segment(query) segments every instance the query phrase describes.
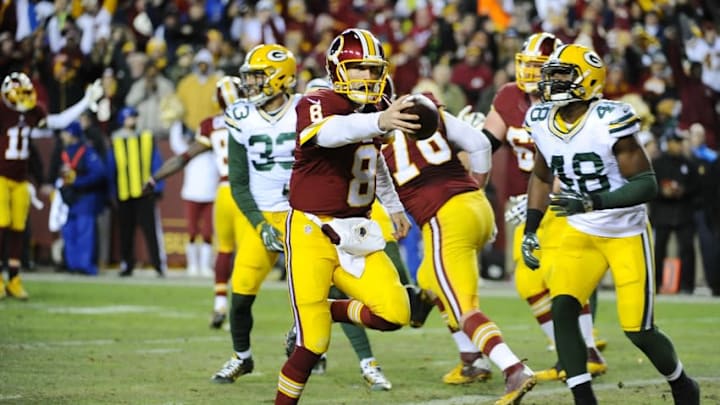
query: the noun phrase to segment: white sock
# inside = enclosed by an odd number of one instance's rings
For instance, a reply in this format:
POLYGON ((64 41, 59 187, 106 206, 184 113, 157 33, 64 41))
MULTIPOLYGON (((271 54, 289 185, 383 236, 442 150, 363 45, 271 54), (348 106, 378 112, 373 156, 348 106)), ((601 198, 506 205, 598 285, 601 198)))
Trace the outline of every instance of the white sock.
POLYGON ((581 314, 579 315, 578 320, 582 335, 588 348, 596 348, 595 340, 593 334, 593 323, 591 313, 581 314))
POLYGON ((464 353, 476 353, 480 351, 472 342, 468 336, 462 331, 458 331, 451 334, 458 348, 459 352, 464 353))
POLYGON ((235 353, 237 357, 244 360, 249 358, 252 357, 251 351, 249 348, 247 351, 239 352, 236 351, 235 353))
POLYGON ((540 326, 542 330, 548 338, 551 344, 555 346, 554 325, 552 320, 540 324, 540 326))
POLYGON ((216 295, 214 299, 214 311, 218 312, 227 311, 227 296, 216 295))
POLYGON ((519 358, 511 351, 507 344, 503 343, 500 343, 493 348, 489 355, 490 360, 503 371, 509 367, 520 362, 519 358))

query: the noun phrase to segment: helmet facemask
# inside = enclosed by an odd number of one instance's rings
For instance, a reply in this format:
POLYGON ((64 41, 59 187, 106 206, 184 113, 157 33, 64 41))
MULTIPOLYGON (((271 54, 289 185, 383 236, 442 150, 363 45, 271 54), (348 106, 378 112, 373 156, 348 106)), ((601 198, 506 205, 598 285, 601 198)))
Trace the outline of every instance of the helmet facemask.
POLYGON ((533 93, 538 91, 538 84, 541 79, 541 69, 544 62, 549 58, 545 56, 528 56, 518 52, 515 59, 516 81, 517 86, 523 91, 527 93, 533 93))
POLYGON ((583 79, 576 65, 557 62, 553 62, 543 66, 541 73, 542 79, 538 84, 543 102, 551 102, 563 105, 575 101, 580 101, 584 100, 584 89, 580 84, 583 79), (552 77, 557 75, 569 76, 569 79, 557 79, 552 77))
POLYGON ((333 87, 335 92, 347 95, 350 100, 359 104, 375 104, 381 100, 385 88, 387 73, 387 62, 383 60, 374 61, 349 59, 341 62, 337 64, 336 73, 337 77, 342 79, 333 83, 333 87), (357 79, 350 77, 349 70, 356 68, 366 68, 370 70, 370 78, 357 79))

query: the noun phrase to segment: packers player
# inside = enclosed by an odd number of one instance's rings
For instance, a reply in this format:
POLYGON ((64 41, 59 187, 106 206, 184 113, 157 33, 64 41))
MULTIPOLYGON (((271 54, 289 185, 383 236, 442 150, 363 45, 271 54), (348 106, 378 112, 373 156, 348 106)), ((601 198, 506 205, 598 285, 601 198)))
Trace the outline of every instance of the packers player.
POLYGON ((552 299, 552 311, 558 356, 567 374, 567 385, 572 391, 576 404, 597 404, 586 363, 587 352, 576 320, 583 306, 609 267, 614 278, 619 322, 625 334, 648 358, 669 383, 675 404, 699 404, 699 388, 696 381, 687 376, 671 341, 654 323, 654 269, 651 234, 645 206, 657 194, 657 183, 650 161, 636 138, 641 122, 629 104, 601 99, 607 72, 604 63, 594 51, 582 45, 572 44, 558 47, 542 67, 539 88, 543 102, 527 110, 524 126, 534 141, 537 151, 528 187, 527 220, 521 247, 524 262, 530 269, 537 269, 545 259, 542 255, 543 240, 538 238, 537 232, 549 202, 551 211, 567 220, 558 229, 560 249, 553 253, 552 268, 547 279, 552 299), (560 179, 560 192, 551 194, 553 178, 560 179))
MULTIPOLYGON (((168 159, 152 176, 145 188, 152 191, 153 184, 178 172, 192 159, 196 156, 207 151, 212 151, 220 177, 215 200, 213 214, 214 231, 217 241, 217 254, 214 270, 214 295, 213 312, 210 323, 210 327, 217 329, 221 328, 227 316, 227 284, 232 272, 233 254, 239 246, 245 220, 232 199, 228 177, 228 132, 225 123, 223 114, 205 118, 200 124, 195 139, 186 152, 168 159)), ((239 77, 225 76, 216 83, 216 98, 218 103, 223 111, 241 98, 242 86, 239 77)))
MULTIPOLYGON (((524 265, 520 252, 525 210, 527 183, 533 166, 535 145, 531 137, 523 130, 522 126, 525 114, 530 107, 541 102, 538 87, 541 66, 552 52, 563 43, 552 34, 543 32, 531 35, 525 42, 521 50, 515 55, 516 81, 506 84, 499 89, 493 101, 492 107, 483 124, 483 131, 491 142, 495 151, 505 144, 512 148, 512 154, 502 171, 509 180, 507 194, 511 196, 505 218, 515 226, 513 242, 513 260, 516 266, 514 275, 516 288, 520 297, 528 303, 535 318, 550 342, 554 344, 553 322, 550 309, 550 293, 545 279, 551 262, 550 257, 559 246, 557 235, 555 228, 562 225, 564 218, 557 218, 551 214, 545 216, 538 233, 543 243, 544 266, 538 271, 532 271, 524 265)), ((607 370, 607 366, 597 347, 593 334, 593 323, 589 304, 585 304, 579 318, 581 328, 588 350, 588 368, 593 375, 603 374, 607 370)), ((557 380, 564 377, 559 363, 553 367, 535 372, 539 381, 557 380)), ((445 381, 449 383, 456 380, 452 374, 447 374, 445 381)))
POLYGON ((6 285, 0 273, 0 300, 7 295, 25 301, 30 297, 23 286, 19 275, 24 231, 26 225, 31 199, 28 178, 28 160, 30 156, 32 131, 39 128, 63 129, 76 119, 92 104, 102 97, 103 93, 102 87, 98 80, 90 86, 81 100, 59 114, 48 114, 44 108, 37 104, 37 93, 29 77, 24 72, 12 72, 4 78, 0 89, 2 100, 0 108, 0 246, 6 245, 8 260, 8 281, 6 285))

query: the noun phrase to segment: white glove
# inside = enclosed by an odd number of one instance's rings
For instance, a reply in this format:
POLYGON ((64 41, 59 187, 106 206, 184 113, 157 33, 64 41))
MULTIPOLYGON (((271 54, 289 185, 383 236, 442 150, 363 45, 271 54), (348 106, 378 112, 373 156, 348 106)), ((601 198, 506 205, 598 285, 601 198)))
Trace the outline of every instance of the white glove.
POLYGON ((483 125, 486 118, 485 114, 481 112, 472 112, 472 105, 467 105, 458 113, 457 118, 467 123, 473 127, 477 129, 481 129, 483 125))
POLYGON ((91 85, 87 87, 85 94, 85 98, 89 101, 89 109, 94 112, 98 112, 98 103, 104 95, 104 90, 100 79, 98 79, 91 84, 91 85))
POLYGON ((510 197, 504 216, 506 222, 515 226, 517 226, 526 221, 527 201, 527 194, 522 194, 522 195, 510 197))

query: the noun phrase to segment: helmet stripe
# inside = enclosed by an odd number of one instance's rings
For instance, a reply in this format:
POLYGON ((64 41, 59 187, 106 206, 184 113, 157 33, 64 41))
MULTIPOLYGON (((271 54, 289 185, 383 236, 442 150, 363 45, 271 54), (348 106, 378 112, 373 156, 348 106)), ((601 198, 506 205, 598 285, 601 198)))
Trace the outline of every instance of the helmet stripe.
POLYGON ((369 32, 362 30, 357 30, 361 35, 361 42, 363 46, 364 53, 369 56, 378 56, 375 48, 375 43, 369 32))

